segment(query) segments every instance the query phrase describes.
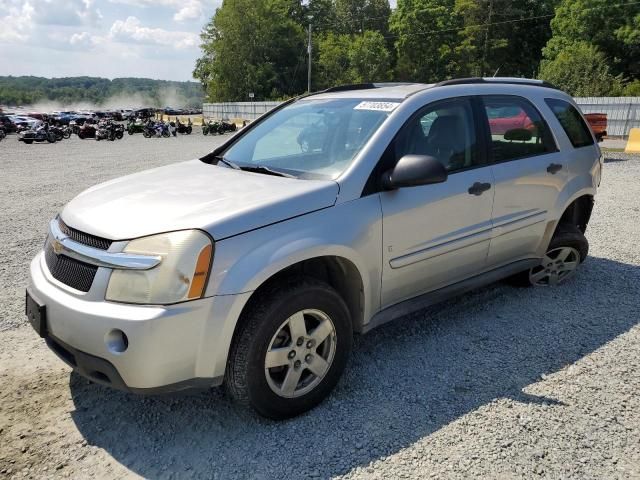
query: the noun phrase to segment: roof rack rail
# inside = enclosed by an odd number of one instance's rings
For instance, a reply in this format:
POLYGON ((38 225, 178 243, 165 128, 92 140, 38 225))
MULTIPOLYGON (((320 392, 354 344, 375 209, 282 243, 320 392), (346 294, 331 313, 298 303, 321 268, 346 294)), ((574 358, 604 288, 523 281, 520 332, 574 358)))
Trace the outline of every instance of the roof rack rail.
POLYGON ((520 78, 500 77, 471 77, 469 78, 454 79, 442 81, 434 85, 434 87, 470 84, 506 84, 535 86, 555 89, 559 89, 558 87, 548 82, 540 80, 520 78))
POLYGON ((377 82, 373 83, 367 83, 353 84, 341 85, 327 88, 315 93, 337 92, 344 91, 361 90, 379 88, 400 86, 409 85, 413 85, 413 82, 377 82))
POLYGON ((375 84, 371 83, 361 83, 359 84, 353 84, 341 85, 327 88, 327 89, 318 92, 316 93, 338 92, 343 91, 360 90, 377 88, 375 84))

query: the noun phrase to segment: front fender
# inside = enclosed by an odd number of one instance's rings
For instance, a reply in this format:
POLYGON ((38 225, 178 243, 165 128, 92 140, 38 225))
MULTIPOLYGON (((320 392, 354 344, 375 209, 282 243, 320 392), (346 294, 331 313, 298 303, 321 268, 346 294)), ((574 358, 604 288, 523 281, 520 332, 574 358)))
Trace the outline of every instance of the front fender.
POLYGON ((230 295, 254 291, 275 274, 290 266, 307 259, 326 256, 342 257, 354 264, 360 274, 364 292, 364 315, 365 321, 379 308, 380 292, 382 235, 381 212, 378 195, 373 195, 338 205, 226 239, 216 244, 212 274, 206 291, 207 295, 230 295))

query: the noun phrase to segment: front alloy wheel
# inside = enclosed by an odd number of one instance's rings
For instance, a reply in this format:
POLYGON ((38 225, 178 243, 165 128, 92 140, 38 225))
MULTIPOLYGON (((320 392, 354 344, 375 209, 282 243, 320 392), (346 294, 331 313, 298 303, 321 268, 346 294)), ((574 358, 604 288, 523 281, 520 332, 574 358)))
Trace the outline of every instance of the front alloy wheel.
POLYGON ((336 344, 336 337, 335 328, 331 319, 325 313, 318 310, 302 310, 289 317, 280 327, 272 339, 265 358, 265 373, 267 382, 274 393, 282 397, 292 398, 302 396, 315 388, 321 381, 329 370, 335 354, 336 344))
POLYGON ((242 316, 229 353, 225 382, 228 392, 239 402, 250 406, 263 416, 275 419, 282 419, 295 416, 313 408, 329 394, 339 380, 350 353, 352 341, 352 325, 349 311, 342 297, 330 286, 313 278, 296 277, 265 287, 250 303, 242 316))

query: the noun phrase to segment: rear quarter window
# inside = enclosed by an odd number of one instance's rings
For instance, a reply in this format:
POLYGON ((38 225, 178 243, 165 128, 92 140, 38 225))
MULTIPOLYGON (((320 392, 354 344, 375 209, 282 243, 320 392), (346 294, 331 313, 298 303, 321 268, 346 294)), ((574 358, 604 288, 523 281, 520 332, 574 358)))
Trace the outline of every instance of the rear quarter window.
POLYGON ((578 148, 594 144, 593 137, 589 128, 576 108, 568 102, 562 100, 547 98, 545 101, 556 117, 567 135, 574 148, 578 148))

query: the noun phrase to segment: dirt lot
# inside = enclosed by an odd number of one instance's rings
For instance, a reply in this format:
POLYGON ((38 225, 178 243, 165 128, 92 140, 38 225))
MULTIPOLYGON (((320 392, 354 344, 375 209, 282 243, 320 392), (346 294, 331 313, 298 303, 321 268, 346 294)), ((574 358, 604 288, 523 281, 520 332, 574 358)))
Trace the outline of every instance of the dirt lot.
POLYGON ((559 288, 522 290, 499 284, 395 322, 356 340, 353 358, 342 381, 330 399, 308 415, 279 424, 264 420, 230 402, 219 390, 182 396, 138 397, 97 386, 71 373, 24 323, 23 300, 28 262, 42 245, 47 223, 69 199, 88 186, 122 174, 194 157, 211 149, 220 140, 196 134, 190 137, 146 140, 138 136, 114 143, 73 140, 54 145, 21 145, 12 136, 0 143, 0 242, 4 256, 0 262, 0 478, 126 478, 139 476, 153 478, 430 478, 640 478, 640 228, 640 158, 617 153, 608 155, 602 187, 587 235, 591 244, 590 256, 575 279, 559 288))

